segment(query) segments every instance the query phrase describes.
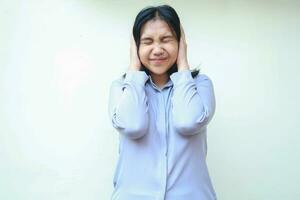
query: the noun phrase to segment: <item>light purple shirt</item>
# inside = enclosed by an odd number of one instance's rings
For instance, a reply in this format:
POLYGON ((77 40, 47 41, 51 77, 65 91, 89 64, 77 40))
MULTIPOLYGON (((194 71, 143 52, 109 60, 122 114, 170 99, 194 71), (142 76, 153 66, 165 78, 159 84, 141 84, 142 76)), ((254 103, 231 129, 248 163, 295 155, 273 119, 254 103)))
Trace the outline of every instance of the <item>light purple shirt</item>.
POLYGON ((215 96, 212 82, 208 76, 199 73, 194 79, 189 69, 171 74, 169 81, 161 89, 156 86, 150 77, 144 71, 128 71, 125 78, 116 80, 111 84, 109 102, 109 115, 113 125, 119 131, 119 157, 113 180, 114 190, 111 196, 111 200, 213 200, 217 199, 209 174, 206 162, 207 146, 207 126, 215 112, 215 96))

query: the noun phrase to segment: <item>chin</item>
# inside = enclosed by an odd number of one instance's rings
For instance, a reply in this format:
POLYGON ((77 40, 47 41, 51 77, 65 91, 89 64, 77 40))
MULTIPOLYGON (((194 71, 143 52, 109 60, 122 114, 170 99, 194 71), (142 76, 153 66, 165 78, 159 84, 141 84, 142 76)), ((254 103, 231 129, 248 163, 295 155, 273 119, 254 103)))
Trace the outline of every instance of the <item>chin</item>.
POLYGON ((150 72, 151 73, 157 75, 165 75, 163 74, 167 73, 168 69, 150 69, 152 68, 148 69, 150 72))
POLYGON ((166 73, 167 73, 167 71, 172 67, 164 66, 159 66, 155 65, 157 66, 150 66, 146 67, 148 70, 150 72, 157 75, 162 75, 166 73))

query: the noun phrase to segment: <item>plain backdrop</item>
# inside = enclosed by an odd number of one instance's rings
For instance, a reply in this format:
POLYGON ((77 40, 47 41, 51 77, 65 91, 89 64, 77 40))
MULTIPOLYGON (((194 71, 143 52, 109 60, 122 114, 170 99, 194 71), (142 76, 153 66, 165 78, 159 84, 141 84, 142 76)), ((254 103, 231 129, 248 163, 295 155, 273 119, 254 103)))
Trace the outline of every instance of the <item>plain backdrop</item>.
POLYGON ((92 0, 0 0, 0 200, 102 200, 109 199, 113 188, 112 180, 118 155, 118 133, 112 128, 107 111, 109 86, 111 82, 125 73, 129 63, 129 40, 134 19, 139 10, 148 5, 156 5, 167 3, 176 9, 181 19, 187 37, 189 62, 192 68, 198 67, 213 80, 217 104, 215 116, 208 127, 208 148, 207 161, 213 185, 220 200, 294 200, 300 198, 299 182, 300 152, 299 104, 300 100, 299 88, 300 5, 299 1, 243 0, 184 1, 92 0))

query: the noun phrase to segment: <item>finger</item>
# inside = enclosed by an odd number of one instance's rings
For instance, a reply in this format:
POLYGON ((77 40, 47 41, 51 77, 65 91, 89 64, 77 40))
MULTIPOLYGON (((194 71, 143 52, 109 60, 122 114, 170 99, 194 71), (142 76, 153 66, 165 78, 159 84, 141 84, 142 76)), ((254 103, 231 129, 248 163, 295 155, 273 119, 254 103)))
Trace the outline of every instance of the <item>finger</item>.
POLYGON ((182 24, 180 24, 181 33, 183 38, 185 38, 185 35, 184 30, 182 26, 182 24))
POLYGON ((132 34, 131 36, 131 45, 135 44, 134 43, 134 39, 132 34))

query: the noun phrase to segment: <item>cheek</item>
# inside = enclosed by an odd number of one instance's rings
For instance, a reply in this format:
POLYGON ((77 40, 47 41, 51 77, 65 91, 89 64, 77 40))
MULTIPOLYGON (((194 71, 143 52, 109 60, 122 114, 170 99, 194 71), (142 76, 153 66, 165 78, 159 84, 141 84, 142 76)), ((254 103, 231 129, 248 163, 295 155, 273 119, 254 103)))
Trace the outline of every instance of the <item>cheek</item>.
POLYGON ((168 48, 169 56, 170 56, 172 61, 176 60, 178 55, 178 47, 175 45, 170 45, 168 48))
POLYGON ((143 47, 140 47, 139 50, 139 56, 142 61, 146 59, 148 54, 148 52, 147 48, 143 47))

